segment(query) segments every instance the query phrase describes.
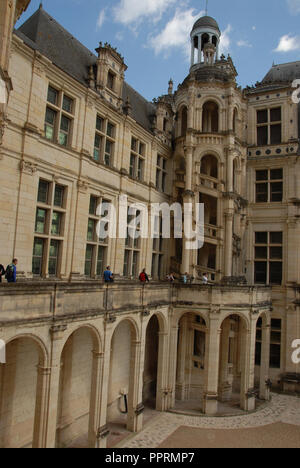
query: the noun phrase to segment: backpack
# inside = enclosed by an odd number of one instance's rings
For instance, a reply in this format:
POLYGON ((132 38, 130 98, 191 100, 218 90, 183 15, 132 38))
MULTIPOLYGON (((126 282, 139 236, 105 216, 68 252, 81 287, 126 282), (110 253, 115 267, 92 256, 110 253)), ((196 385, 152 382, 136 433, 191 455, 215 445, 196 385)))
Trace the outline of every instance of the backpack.
POLYGON ((8 265, 6 271, 5 277, 7 281, 11 281, 14 277, 14 269, 13 265, 8 265))

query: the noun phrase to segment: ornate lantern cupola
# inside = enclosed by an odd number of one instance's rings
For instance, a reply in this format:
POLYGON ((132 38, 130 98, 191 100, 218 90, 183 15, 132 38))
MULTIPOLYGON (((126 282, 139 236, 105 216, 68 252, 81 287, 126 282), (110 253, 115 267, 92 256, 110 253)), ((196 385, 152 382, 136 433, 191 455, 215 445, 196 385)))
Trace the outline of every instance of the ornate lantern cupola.
POLYGON ((197 20, 195 24, 191 33, 191 68, 195 65, 203 64, 208 65, 213 65, 219 57, 219 46, 220 42, 221 32, 217 23, 213 18, 208 16, 204 16, 197 20), (197 51, 197 54, 194 52, 197 51))

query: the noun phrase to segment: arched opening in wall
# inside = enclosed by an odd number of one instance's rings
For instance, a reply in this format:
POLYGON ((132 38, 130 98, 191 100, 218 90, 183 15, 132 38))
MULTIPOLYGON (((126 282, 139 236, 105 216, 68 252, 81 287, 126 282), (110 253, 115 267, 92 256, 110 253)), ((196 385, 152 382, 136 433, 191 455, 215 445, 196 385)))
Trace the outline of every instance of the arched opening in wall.
POLYGON ((86 327, 82 327, 76 331, 68 338, 61 355, 61 369, 59 387, 58 410, 56 441, 56 446, 60 448, 76 446, 77 447, 88 447, 88 439, 90 424, 90 414, 92 383, 93 355, 93 351, 97 351, 97 347, 95 346, 92 333, 90 329, 86 327))
POLYGON ((248 357, 248 349, 249 343, 247 343, 247 324, 245 319, 238 315, 231 315, 224 320, 221 327, 220 355, 219 366, 219 388, 218 392, 219 400, 219 413, 227 412, 229 405, 231 411, 241 411, 248 389, 245 390, 245 383, 248 377, 245 372, 251 372, 246 365, 246 360, 248 357))
POLYGON ((203 247, 198 250, 197 267, 198 274, 199 278, 202 278, 203 274, 206 273, 209 281, 214 282, 217 280, 217 273, 216 269, 217 265, 217 245, 207 242, 205 242, 203 247))
POLYGON ((189 409, 194 408, 201 412, 203 404, 203 399, 205 380, 206 335, 206 323, 204 318, 196 313, 187 313, 181 319, 179 323, 178 348, 177 355, 176 397, 176 408, 181 409, 189 409))
POLYGON ((42 388, 42 372, 39 372, 45 365, 42 351, 37 342, 28 337, 20 337, 15 339, 7 344, 6 349, 6 364, 0 364, 0 448, 31 448, 37 446, 37 439, 39 428, 39 412, 41 401, 41 395, 38 390, 42 388))
POLYGON ((112 337, 111 344, 110 373, 108 385, 108 397, 107 420, 111 433, 108 443, 109 447, 113 446, 121 440, 127 430, 130 431, 130 407, 135 388, 138 383, 135 379, 135 367, 134 342, 137 338, 135 329, 132 323, 128 320, 123 320, 117 327, 112 337))
POLYGON ((146 406, 154 409, 156 408, 157 386, 158 361, 159 345, 159 322, 155 314, 150 320, 147 329, 146 334, 145 357, 144 369, 143 382, 143 401, 146 406))
POLYGON ((213 101, 208 101, 204 104, 203 109, 202 131, 205 133, 218 133, 219 131, 219 106, 213 101))
POLYGON ((181 111, 181 131, 180 133, 181 137, 185 137, 187 132, 187 127, 188 113, 187 108, 188 107, 184 106, 181 111))
POLYGON ((209 43, 210 39, 209 35, 205 33, 205 34, 202 35, 201 51, 202 49, 202 52, 204 48, 207 43, 209 43))
POLYGON ((212 39, 212 43, 217 47, 218 40, 216 36, 213 36, 212 39))
POLYGON ((201 161, 201 174, 206 175, 213 178, 218 179, 219 172, 218 169, 218 160, 215 156, 210 154, 203 157, 201 161))
POLYGON ((213 237, 217 238, 218 236, 217 229, 213 229, 218 226, 218 219, 217 221, 218 213, 218 199, 217 197, 213 197, 205 194, 200 193, 199 201, 204 204, 204 222, 206 227, 209 231, 210 232, 206 232, 206 236, 213 237), (210 230, 209 229, 210 225, 212 229, 210 230))

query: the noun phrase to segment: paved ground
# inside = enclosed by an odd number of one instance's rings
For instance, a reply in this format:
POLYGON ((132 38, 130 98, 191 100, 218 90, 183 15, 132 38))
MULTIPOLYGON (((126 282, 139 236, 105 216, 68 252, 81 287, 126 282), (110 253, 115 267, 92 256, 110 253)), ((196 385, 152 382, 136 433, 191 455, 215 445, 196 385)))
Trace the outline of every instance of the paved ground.
POLYGON ((122 441, 118 446, 124 448, 172 448, 235 447, 251 447, 266 448, 273 447, 300 448, 300 398, 273 394, 271 403, 252 414, 214 418, 166 413, 160 414, 147 424, 143 431, 122 441))

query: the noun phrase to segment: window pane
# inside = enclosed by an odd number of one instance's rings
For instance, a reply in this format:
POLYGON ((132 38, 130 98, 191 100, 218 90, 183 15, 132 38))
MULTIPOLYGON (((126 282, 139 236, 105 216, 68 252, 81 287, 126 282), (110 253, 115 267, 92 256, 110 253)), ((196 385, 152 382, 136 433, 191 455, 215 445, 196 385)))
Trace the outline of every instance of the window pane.
POLYGON ((50 86, 49 85, 48 92, 48 96, 47 98, 48 102, 49 102, 54 105, 57 105, 58 93, 55 89, 50 86))
POLYGON ((54 241, 52 240, 50 245, 49 260, 49 275, 52 276, 56 276, 57 274, 58 261, 59 249, 59 243, 58 241, 54 241))
POLYGON ((271 343, 270 350, 270 367, 273 368, 280 369, 281 365, 281 349, 280 345, 272 344, 271 343))
POLYGON ((62 186, 56 185, 55 187, 54 202, 54 206, 61 207, 61 208, 63 207, 64 195, 64 187, 62 186))
POLYGON ((86 249, 85 268, 85 275, 87 276, 91 276, 92 272, 92 266, 93 250, 93 246, 89 245, 88 244, 86 249))
POLYGON ((281 330, 282 324, 282 323, 281 319, 272 319, 271 322, 271 329, 274 330, 281 330))
POLYGON ((270 171, 270 179, 273 180, 282 180, 283 178, 283 169, 275 169, 270 171))
POLYGON ((56 114, 56 112, 49 108, 47 108, 46 111, 46 116, 45 121, 52 126, 54 126, 55 122, 56 114))
POLYGON ((268 252, 267 247, 256 247, 255 250, 255 258, 258 259, 267 259, 268 257, 268 252))
POLYGON ((102 276, 104 272, 105 268, 104 263, 105 265, 105 254, 106 250, 105 248, 100 246, 98 249, 97 269, 97 276, 102 276))
POLYGON ((256 232, 255 235, 255 243, 258 244, 267 244, 268 242, 268 233, 262 232, 256 232))
POLYGON ((255 364, 256 366, 260 366, 261 364, 261 356, 262 344, 260 342, 256 342, 255 359, 255 364))
POLYGON ((259 110, 261 111, 257 111, 257 122, 258 124, 267 123, 268 121, 268 111, 266 110, 259 110))
POLYGON ((271 247, 270 250, 270 258, 273 259, 281 260, 283 257, 283 251, 282 247, 271 247))
POLYGON ((63 110, 69 113, 72 113, 73 101, 72 99, 64 95, 63 100, 63 107, 62 105, 63 110))
POLYGON ((69 132, 70 124, 70 119, 66 118, 68 117, 62 116, 61 121, 61 127, 60 127, 62 131, 67 132, 69 132))
POLYGON ((145 145, 142 143, 140 143, 140 147, 139 154, 143 156, 145 155, 145 145))
POLYGON ((98 202, 98 198, 94 196, 91 196, 90 199, 89 214, 94 215, 96 215, 97 208, 98 202))
POLYGON ((132 276, 135 277, 136 277, 138 272, 137 273, 138 263, 138 252, 134 251, 133 253, 132 268, 132 276))
POLYGON ((271 122, 280 122, 281 120, 281 108, 279 107, 280 108, 271 109, 270 112, 270 118, 271 122))
POLYGON ((42 234, 44 234, 46 229, 46 221, 47 211, 43 209, 38 208, 37 211, 36 215, 36 219, 35 232, 42 234))
POLYGON ((271 183, 271 202, 282 202, 283 198, 283 183, 281 182, 277 182, 279 183, 271 183))
POLYGON ((262 126, 264 127, 258 127, 257 130, 257 145, 261 145, 263 146, 268 144, 268 127, 266 126, 262 126))
POLYGON ((258 170, 260 171, 256 171, 256 181, 268 181, 268 170, 258 170))
POLYGON ((52 221, 51 234, 56 236, 60 235, 61 228, 62 214, 57 212, 53 212, 52 219, 52 221))
POLYGON ((138 141, 134 138, 132 138, 131 145, 131 147, 132 151, 138 152, 137 151, 137 147, 138 141))
POLYGON ((38 196, 38 202, 47 204, 48 202, 49 184, 48 182, 41 180, 39 181, 38 196))
POLYGON ((265 184, 256 184, 256 201, 257 203, 268 202, 268 185, 267 183, 265 184))
POLYGON ((95 221, 91 219, 89 219, 88 224, 87 240, 92 241, 94 240, 95 234, 95 221))
POLYGON ((113 138, 114 136, 115 126, 109 122, 108 121, 107 128, 107 135, 113 138))
POLYGON ((123 275, 126 277, 130 276, 129 275, 129 261, 130 251, 126 250, 125 249, 124 258, 124 262, 123 275))
POLYGON ((138 175, 138 180, 140 180, 140 182, 143 178, 143 164, 144 164, 143 160, 139 158, 138 167, 138 172, 137 177, 138 175))
POLYGON ((273 144, 280 144, 282 140, 281 129, 281 125, 271 125, 270 129, 271 131, 271 139, 270 143, 273 144))
POLYGON ((33 253, 32 266, 32 273, 35 275, 41 275, 42 273, 42 264, 43 258, 44 244, 44 240, 42 239, 37 239, 37 237, 34 241, 33 253))
POLYGON ((267 282, 267 262, 255 262, 255 283, 260 284, 266 284, 267 282))
POLYGON ((96 123, 96 129, 99 131, 103 131, 103 127, 104 121, 100 116, 97 116, 96 123))
POLYGON ((282 270, 283 272, 282 262, 270 262, 270 284, 279 285, 283 284, 282 283, 282 270))
POLYGON ((134 177, 135 173, 135 157, 136 159, 135 155, 131 154, 130 161, 130 168, 129 172, 131 177, 134 177))
POLYGON ((282 244, 283 242, 283 233, 281 232, 271 232, 270 235, 270 243, 273 244, 282 244))

